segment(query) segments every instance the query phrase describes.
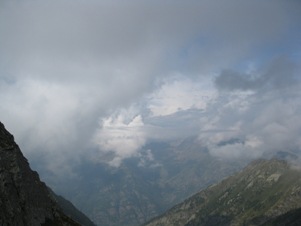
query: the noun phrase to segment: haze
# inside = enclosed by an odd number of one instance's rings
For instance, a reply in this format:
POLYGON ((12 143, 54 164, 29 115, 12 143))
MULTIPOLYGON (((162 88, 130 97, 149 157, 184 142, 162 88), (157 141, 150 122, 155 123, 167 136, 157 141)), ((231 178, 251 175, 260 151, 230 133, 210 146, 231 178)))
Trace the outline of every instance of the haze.
POLYGON ((300 81, 301 63, 301 2, 292 0, 237 0, 221 1, 217 0, 187 1, 140 1, 136 0, 122 1, 66 0, 36 1, 30 0, 18 1, 1 0, 0 8, 0 119, 14 135, 22 150, 34 167, 60 175, 72 174, 72 168, 84 158, 92 162, 106 162, 113 167, 119 167, 124 159, 141 156, 141 151, 147 152, 148 159, 152 159, 152 150, 145 150, 145 144, 159 140, 170 141, 192 136, 198 137, 200 147, 206 147, 212 155, 232 159, 260 157, 268 153, 284 150, 300 154, 301 148, 301 92, 300 81))

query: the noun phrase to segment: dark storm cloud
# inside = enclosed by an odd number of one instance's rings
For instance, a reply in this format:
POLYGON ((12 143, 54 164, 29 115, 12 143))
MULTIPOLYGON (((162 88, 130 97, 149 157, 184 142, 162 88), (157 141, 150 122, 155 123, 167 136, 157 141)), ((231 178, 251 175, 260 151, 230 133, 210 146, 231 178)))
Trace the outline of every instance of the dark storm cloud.
POLYGON ((225 70, 215 79, 215 83, 218 89, 223 90, 258 90, 266 88, 267 89, 277 89, 287 87, 292 85, 298 82, 298 77, 296 69, 298 67, 292 61, 285 57, 281 57, 274 60, 263 70, 261 68, 260 73, 254 72, 248 74, 244 73, 240 73, 232 70, 225 70))
POLYGON ((250 90, 258 88, 258 80, 256 79, 248 78, 251 76, 246 74, 241 74, 237 72, 230 70, 225 70, 216 78, 215 83, 218 88, 222 90, 250 90))

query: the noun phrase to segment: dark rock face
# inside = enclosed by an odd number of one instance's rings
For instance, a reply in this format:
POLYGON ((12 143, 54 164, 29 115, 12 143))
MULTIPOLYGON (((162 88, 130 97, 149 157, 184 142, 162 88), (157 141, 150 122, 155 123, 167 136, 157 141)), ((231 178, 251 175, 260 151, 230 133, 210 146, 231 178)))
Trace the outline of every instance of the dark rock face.
POLYGON ((67 200, 63 197, 54 193, 49 187, 48 189, 49 191, 52 196, 58 204, 61 207, 64 214, 70 217, 84 226, 96 226, 89 218, 75 207, 71 202, 67 200))
POLYGON ((0 121, 0 225, 4 226, 13 225, 23 226, 58 225, 79 225, 62 213, 57 205, 50 195, 45 184, 41 182, 37 173, 31 170, 27 160, 21 152, 18 146, 14 141, 14 137, 5 129, 4 125, 0 121))

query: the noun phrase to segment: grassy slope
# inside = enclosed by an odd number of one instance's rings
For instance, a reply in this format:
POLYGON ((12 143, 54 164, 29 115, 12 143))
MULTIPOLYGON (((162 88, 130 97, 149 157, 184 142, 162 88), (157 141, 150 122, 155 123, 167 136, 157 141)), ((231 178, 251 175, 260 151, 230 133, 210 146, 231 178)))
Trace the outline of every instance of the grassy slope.
POLYGON ((301 207, 301 174, 297 171, 291 169, 286 162, 277 160, 271 160, 269 161, 261 160, 252 163, 241 172, 225 180, 218 184, 200 192, 189 199, 173 208, 164 215, 147 224, 148 226, 169 225, 184 225, 188 226, 201 225, 260 225, 285 213, 296 208, 301 207))

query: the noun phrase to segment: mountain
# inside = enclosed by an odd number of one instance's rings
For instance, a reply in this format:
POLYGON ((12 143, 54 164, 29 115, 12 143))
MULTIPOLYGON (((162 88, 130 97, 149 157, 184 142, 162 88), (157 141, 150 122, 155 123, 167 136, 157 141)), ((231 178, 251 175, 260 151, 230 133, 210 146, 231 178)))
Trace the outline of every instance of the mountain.
POLYGON ((267 226, 300 226, 301 224, 301 208, 299 208, 290 211, 275 218, 269 220, 265 223, 262 225, 267 226))
POLYGON ((141 225, 152 218, 161 214, 174 205, 182 201, 193 194, 213 183, 217 182, 239 170, 246 164, 242 162, 236 163, 229 161, 219 159, 211 156, 208 150, 202 149, 195 138, 188 138, 178 142, 168 143, 162 142, 148 144, 141 152, 141 156, 134 158, 124 160, 120 167, 111 167, 105 163, 99 162, 91 163, 91 161, 84 162, 74 171, 78 176, 72 182, 72 178, 65 180, 66 188, 61 182, 54 190, 73 202, 78 207, 91 219, 98 225, 109 226, 130 226, 141 225))
POLYGON ((266 225, 301 225, 301 173, 298 169, 293 169, 286 161, 282 160, 273 159, 271 160, 259 160, 255 161, 250 164, 240 172, 230 177, 215 185, 211 186, 172 208, 161 216, 154 219, 144 226, 192 226, 201 225, 205 226, 214 225, 220 226, 241 225, 266 225))
POLYGON ((44 183, 40 181, 38 173, 31 170, 28 162, 21 152, 20 148, 18 146, 14 141, 14 137, 5 129, 4 125, 0 122, 0 225, 5 226, 13 225, 24 226, 55 226, 80 226, 80 224, 64 214, 62 210, 49 192, 47 187, 44 183))
POLYGON ((89 218, 75 207, 72 203, 61 196, 56 194, 48 187, 48 189, 53 198, 57 203, 63 212, 63 213, 77 222, 84 226, 96 226, 89 218))

